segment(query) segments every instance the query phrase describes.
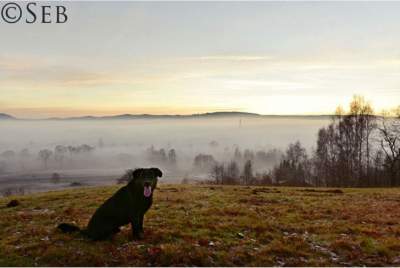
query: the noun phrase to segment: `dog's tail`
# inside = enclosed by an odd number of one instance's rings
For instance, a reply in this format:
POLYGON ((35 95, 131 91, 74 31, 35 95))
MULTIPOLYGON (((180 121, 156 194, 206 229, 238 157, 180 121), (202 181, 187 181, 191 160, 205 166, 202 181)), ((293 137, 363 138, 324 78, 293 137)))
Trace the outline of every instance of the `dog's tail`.
POLYGON ((57 228, 61 230, 62 232, 66 233, 81 232, 81 230, 78 226, 66 223, 63 223, 59 224, 57 228))

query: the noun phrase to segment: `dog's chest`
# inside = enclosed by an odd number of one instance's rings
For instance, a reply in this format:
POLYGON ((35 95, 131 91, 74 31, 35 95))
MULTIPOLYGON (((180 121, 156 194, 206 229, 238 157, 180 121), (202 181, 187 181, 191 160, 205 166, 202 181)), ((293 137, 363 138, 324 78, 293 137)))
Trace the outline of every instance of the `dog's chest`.
POLYGON ((152 203, 152 198, 145 198, 139 197, 141 198, 135 198, 134 202, 134 206, 135 210, 142 212, 145 212, 151 207, 152 203))

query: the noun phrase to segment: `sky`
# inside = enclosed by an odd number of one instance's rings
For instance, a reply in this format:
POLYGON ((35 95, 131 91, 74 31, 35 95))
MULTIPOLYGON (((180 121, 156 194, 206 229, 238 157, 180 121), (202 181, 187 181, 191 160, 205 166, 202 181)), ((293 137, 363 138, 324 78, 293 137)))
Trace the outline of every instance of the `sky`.
POLYGON ((354 94, 363 95, 378 111, 400 105, 400 2, 61 2, 68 7, 69 21, 64 24, 12 24, 0 23, 0 111, 20 117, 35 118, 58 116, 109 115, 126 113, 185 114, 219 111, 237 111, 267 114, 331 114, 338 105, 346 106, 354 94))

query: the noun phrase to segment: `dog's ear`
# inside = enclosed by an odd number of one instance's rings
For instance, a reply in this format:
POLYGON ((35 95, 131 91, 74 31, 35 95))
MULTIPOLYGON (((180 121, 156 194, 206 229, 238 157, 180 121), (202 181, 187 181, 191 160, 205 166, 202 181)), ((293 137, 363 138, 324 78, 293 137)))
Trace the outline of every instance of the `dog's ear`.
POLYGON ((157 177, 162 177, 163 174, 162 173, 160 169, 156 168, 151 168, 151 170, 152 170, 154 175, 157 177))

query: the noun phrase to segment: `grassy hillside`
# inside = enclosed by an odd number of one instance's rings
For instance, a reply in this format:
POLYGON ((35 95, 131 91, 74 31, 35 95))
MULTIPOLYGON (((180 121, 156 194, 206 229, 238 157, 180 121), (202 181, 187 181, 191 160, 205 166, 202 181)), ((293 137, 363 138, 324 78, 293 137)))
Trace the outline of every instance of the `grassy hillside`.
POLYGON ((74 222, 80 226, 85 226, 95 209, 119 187, 85 188, 0 199, 0 266, 30 265, 51 266, 143 266, 153 265, 164 266, 170 265, 223 266, 261 266, 277 265, 281 266, 362 265, 400 265, 400 189, 344 189, 343 193, 331 191, 312 191, 302 188, 269 188, 264 187, 163 185, 155 193, 155 203, 145 218, 145 240, 132 242, 129 225, 110 241, 91 242, 77 234, 62 234, 54 228, 61 222, 74 222), (12 208, 5 208, 7 202, 16 197, 22 205, 12 208))

